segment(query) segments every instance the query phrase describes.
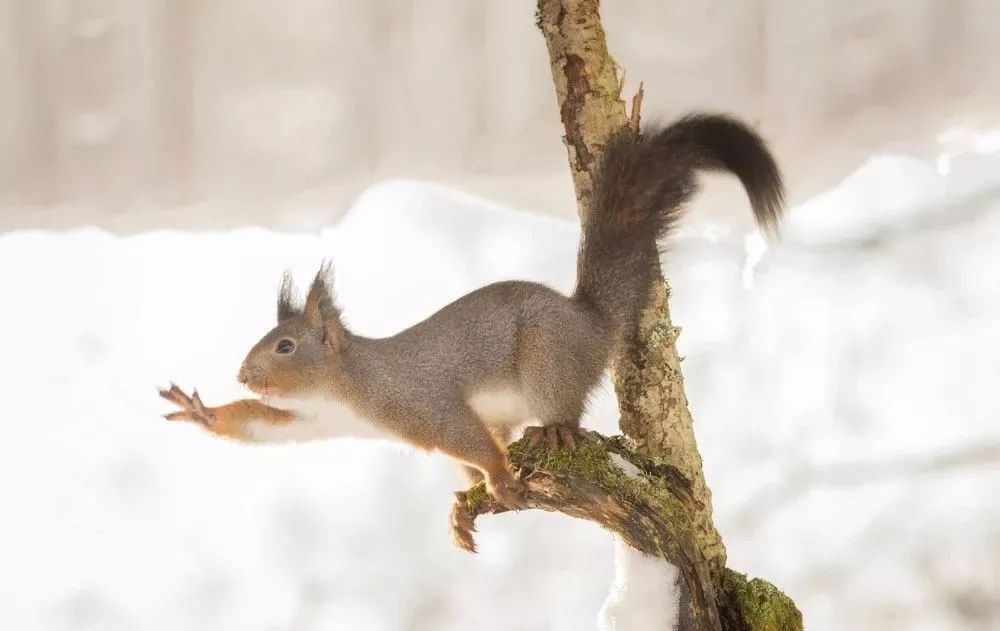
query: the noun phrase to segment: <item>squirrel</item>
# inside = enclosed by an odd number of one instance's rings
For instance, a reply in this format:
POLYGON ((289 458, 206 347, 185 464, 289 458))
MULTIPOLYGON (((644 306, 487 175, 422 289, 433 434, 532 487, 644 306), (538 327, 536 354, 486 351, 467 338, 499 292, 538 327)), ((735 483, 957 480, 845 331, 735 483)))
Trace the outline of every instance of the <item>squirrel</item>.
POLYGON ((609 139, 595 175, 593 194, 583 225, 577 263, 577 285, 568 297, 543 284, 521 281, 498 282, 473 291, 392 337, 373 339, 353 334, 343 323, 331 288, 330 263, 324 262, 300 305, 289 272, 284 274, 277 300, 277 325, 252 347, 239 369, 238 380, 259 397, 208 408, 195 390, 190 397, 174 384, 159 394, 181 409, 165 415, 166 419, 194 421, 216 435, 249 442, 290 442, 339 437, 388 437, 422 449, 441 452, 465 466, 471 479, 484 478, 487 490, 508 508, 523 508, 523 484, 510 473, 504 448, 516 426, 536 422, 524 431, 530 442, 572 448, 587 434, 579 425, 588 400, 625 335, 634 329, 658 273, 659 241, 675 225, 696 189, 699 170, 726 171, 738 177, 746 191, 759 229, 775 236, 783 209, 784 185, 778 168, 764 141, 749 127, 729 116, 697 113, 663 126, 648 126, 638 132, 626 127, 609 139))

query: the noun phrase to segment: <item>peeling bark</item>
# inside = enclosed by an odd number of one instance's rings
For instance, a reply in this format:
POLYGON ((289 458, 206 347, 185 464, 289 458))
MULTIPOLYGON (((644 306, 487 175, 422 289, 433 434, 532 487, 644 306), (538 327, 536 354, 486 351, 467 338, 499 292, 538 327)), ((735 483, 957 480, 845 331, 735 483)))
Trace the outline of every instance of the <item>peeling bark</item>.
POLYGON ((607 139, 628 122, 614 61, 608 53, 604 32, 600 21, 598 0, 540 0, 538 7, 538 25, 544 36, 549 54, 552 74, 559 102, 560 114, 565 129, 564 142, 567 149, 581 220, 585 220, 593 188, 593 172, 607 139))

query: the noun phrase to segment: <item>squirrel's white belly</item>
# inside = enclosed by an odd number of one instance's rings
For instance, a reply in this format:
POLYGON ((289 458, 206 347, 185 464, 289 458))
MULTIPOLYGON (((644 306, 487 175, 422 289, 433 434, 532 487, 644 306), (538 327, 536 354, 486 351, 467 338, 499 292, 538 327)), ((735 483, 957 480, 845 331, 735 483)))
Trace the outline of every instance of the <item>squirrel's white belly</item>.
POLYGON ((344 402, 330 397, 314 396, 299 398, 271 397, 267 403, 272 407, 293 412, 297 415, 294 420, 284 423, 275 423, 262 420, 249 423, 250 432, 254 440, 262 442, 300 442, 336 438, 393 439, 394 436, 358 413, 356 409, 344 402))
POLYGON ((513 388, 496 388, 477 391, 466 400, 468 404, 485 424, 497 426, 515 426, 532 419, 534 416, 521 392, 513 388))

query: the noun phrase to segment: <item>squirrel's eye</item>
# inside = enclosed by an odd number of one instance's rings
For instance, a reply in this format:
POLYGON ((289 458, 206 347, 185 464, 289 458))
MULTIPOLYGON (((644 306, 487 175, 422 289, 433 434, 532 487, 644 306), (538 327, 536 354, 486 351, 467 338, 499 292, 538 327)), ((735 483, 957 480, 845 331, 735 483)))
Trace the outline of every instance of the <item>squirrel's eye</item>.
POLYGON ((279 341, 276 347, 276 352, 280 354, 287 354, 292 352, 295 348, 294 342, 290 339, 285 338, 279 341))

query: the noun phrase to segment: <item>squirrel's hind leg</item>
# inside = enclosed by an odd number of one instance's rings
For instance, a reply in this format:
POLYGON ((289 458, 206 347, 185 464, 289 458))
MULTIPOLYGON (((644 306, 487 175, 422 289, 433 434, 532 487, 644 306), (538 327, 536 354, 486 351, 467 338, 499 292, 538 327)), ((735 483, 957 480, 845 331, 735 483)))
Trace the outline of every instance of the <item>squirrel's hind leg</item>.
MULTIPOLYGON (((513 428, 504 426, 490 426, 488 429, 495 439, 499 446, 503 449, 510 443, 513 436, 513 428)), ((474 485, 484 480, 484 476, 481 470, 474 466, 461 464, 460 468, 469 486, 474 485)))
POLYGON ((524 434, 533 448, 544 440, 550 449, 558 449, 561 445, 573 449, 579 440, 587 438, 590 433, 581 428, 581 418, 585 410, 589 394, 598 383, 603 372, 603 365, 587 361, 588 357, 574 357, 568 352, 557 352, 550 354, 533 354, 521 363, 522 389, 533 416, 538 419, 539 425, 526 427, 524 434))
POLYGON ((412 444, 436 450, 448 456, 468 468, 476 469, 485 481, 487 489, 501 503, 511 509, 523 508, 523 486, 510 472, 505 450, 500 447, 495 436, 467 404, 456 402, 443 409, 435 410, 434 419, 409 417, 408 422, 396 424, 402 429, 403 437, 412 444))

